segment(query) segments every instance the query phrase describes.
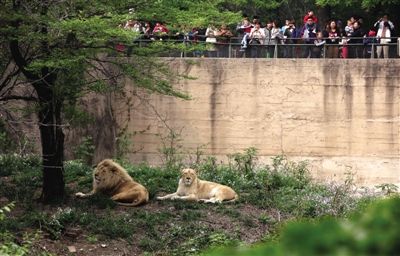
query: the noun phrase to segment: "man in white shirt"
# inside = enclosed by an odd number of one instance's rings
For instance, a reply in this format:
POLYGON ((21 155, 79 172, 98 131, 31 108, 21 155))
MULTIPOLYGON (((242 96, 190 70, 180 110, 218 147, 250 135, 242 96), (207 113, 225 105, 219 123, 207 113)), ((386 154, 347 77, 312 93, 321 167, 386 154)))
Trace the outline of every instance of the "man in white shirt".
POLYGON ((394 27, 393 23, 389 20, 387 15, 384 15, 381 19, 377 21, 374 25, 378 30, 377 34, 377 38, 379 38, 379 44, 381 44, 377 46, 377 56, 379 59, 382 55, 382 50, 383 52, 383 57, 388 59, 389 55, 389 46, 385 44, 387 44, 391 42, 391 32, 394 28, 394 27))

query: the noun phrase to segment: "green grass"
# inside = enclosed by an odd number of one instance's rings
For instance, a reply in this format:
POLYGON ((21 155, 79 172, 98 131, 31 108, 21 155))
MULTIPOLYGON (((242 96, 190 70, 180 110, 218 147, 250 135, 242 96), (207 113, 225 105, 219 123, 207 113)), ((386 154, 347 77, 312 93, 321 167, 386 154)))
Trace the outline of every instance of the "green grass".
POLYGON ((85 200, 74 199, 73 194, 79 191, 90 192, 92 184, 92 168, 79 161, 65 161, 65 178, 68 196, 65 202, 59 208, 55 206, 44 209, 32 200, 32 195, 39 191, 41 183, 40 160, 33 156, 21 158, 15 155, 4 155, 0 157, 0 195, 16 202, 18 213, 9 217, 0 223, 0 233, 22 234, 25 230, 38 230, 55 240, 60 239, 68 228, 79 227, 83 232, 88 244, 110 239, 123 239, 129 243, 134 244, 144 253, 169 255, 198 254, 212 247, 225 246, 237 246, 243 243, 243 232, 261 228, 269 230, 260 240, 276 240, 285 220, 290 219, 318 218, 324 216, 343 217, 355 209, 364 209, 373 198, 353 198, 350 192, 351 182, 335 185, 318 184, 312 180, 306 162, 293 163, 282 156, 274 157, 272 165, 256 165, 255 150, 250 150, 243 153, 233 154, 228 164, 217 164, 214 158, 208 158, 193 166, 198 172, 200 178, 231 186, 241 197, 236 203, 211 205, 202 203, 175 201, 155 202, 155 196, 176 191, 180 171, 175 168, 157 168, 144 165, 132 165, 126 162, 120 162, 134 179, 144 185, 149 190, 151 203, 147 206, 136 208, 125 208, 117 206, 111 199, 103 195, 97 195, 85 200), (220 227, 215 227, 214 223, 219 223, 220 227), (259 213, 251 212, 258 209, 259 213))

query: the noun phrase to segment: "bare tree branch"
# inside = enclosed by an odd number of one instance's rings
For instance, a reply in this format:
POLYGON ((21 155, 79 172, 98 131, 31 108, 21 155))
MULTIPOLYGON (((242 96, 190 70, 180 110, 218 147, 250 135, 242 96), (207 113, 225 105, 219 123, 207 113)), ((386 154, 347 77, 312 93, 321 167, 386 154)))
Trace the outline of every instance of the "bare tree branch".
POLYGON ((36 97, 30 96, 11 95, 9 95, 1 98, 0 97, 0 101, 19 100, 28 101, 38 101, 38 99, 36 97))

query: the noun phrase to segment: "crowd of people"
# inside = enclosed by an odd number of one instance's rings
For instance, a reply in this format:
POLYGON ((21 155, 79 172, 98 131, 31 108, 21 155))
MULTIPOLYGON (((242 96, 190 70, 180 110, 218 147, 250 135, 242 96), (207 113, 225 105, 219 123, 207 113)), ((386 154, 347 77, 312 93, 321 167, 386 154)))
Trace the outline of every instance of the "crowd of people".
POLYGON ((176 40, 180 42, 196 43, 205 42, 208 46, 207 51, 196 51, 195 56, 220 57, 225 57, 229 54, 227 45, 238 45, 242 55, 255 58, 259 57, 308 58, 368 58, 372 57, 383 58, 389 58, 389 45, 393 40, 394 25, 385 14, 370 27, 363 23, 363 18, 351 17, 345 24, 340 20, 331 19, 325 25, 321 27, 317 17, 313 11, 308 11, 299 24, 292 19, 287 19, 282 27, 275 20, 267 20, 264 24, 256 15, 251 21, 249 17, 245 17, 234 29, 224 25, 218 27, 211 23, 206 29, 199 28, 169 27, 160 22, 153 23, 147 22, 142 23, 136 20, 129 20, 121 27, 138 33, 140 39, 149 41, 169 39, 176 40))

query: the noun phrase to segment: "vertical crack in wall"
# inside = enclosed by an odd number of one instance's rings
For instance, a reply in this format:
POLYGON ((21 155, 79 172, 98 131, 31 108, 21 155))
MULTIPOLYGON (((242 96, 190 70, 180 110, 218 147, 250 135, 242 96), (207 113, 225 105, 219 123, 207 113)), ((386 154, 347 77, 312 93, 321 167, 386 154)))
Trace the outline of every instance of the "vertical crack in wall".
POLYGON ((333 148, 337 147, 337 136, 332 136, 332 134, 336 134, 336 124, 335 124, 338 120, 337 112, 338 98, 338 94, 339 86, 341 83, 339 73, 344 71, 342 70, 339 71, 339 68, 337 64, 332 63, 332 61, 327 61, 322 67, 322 73, 324 81, 323 88, 323 120, 325 129, 324 130, 324 139, 326 148, 333 148))
POLYGON ((396 125, 399 112, 396 117, 394 111, 396 102, 395 101, 395 96, 397 89, 398 83, 395 83, 396 79, 398 75, 398 71, 396 67, 396 63, 392 60, 388 60, 386 64, 385 71, 386 69, 385 78, 385 105, 386 117, 390 124, 389 127, 390 140, 388 144, 390 152, 392 151, 396 142, 395 133, 398 127, 396 125))
POLYGON ((375 95, 374 91, 377 84, 376 82, 377 80, 377 75, 379 67, 375 65, 372 65, 370 60, 368 58, 366 65, 364 66, 365 68, 364 72, 365 86, 365 97, 366 111, 366 115, 367 119, 373 119, 374 117, 373 109, 374 107, 375 95))
POLYGON ((352 132, 353 112, 353 87, 351 75, 351 67, 349 67, 348 62, 347 62, 344 68, 345 75, 344 80, 345 93, 344 98, 345 96, 345 108, 346 120, 345 118, 347 133, 347 153, 350 157, 352 155, 353 131, 352 132))
POLYGON ((222 68, 221 60, 215 59, 211 60, 207 60, 204 64, 211 64, 207 66, 209 70, 210 74, 211 93, 210 96, 210 121, 211 127, 210 135, 211 153, 214 155, 217 146, 216 139, 216 124, 218 103, 217 102, 219 94, 222 84, 222 79, 224 71, 223 66, 222 68))

